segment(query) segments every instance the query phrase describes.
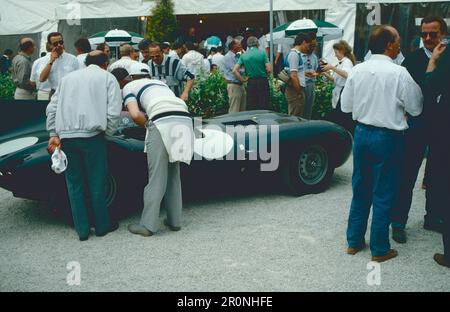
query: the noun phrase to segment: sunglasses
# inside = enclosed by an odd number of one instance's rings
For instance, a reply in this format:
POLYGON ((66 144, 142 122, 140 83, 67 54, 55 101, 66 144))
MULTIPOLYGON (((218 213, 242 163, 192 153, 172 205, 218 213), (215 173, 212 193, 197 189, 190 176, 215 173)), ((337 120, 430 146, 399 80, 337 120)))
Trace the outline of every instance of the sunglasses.
POLYGON ((65 41, 62 40, 52 43, 53 46, 56 47, 59 45, 63 45, 65 43, 63 42, 65 41))
POLYGON ((436 39, 439 33, 437 32, 421 32, 421 37, 424 39, 426 39, 429 35, 431 39, 436 39))

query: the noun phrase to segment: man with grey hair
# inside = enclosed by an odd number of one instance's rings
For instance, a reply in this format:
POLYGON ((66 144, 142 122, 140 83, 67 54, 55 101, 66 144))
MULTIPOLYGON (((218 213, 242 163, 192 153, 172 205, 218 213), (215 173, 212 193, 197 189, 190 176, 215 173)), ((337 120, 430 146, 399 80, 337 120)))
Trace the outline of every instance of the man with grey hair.
POLYGON ((140 63, 132 58, 135 53, 135 51, 133 47, 129 44, 122 44, 120 47, 120 52, 121 58, 112 64, 108 67, 108 71, 111 72, 115 69, 118 68, 123 68, 129 71, 132 65, 138 63, 140 63))
POLYGON ((20 45, 19 47, 20 51, 18 55, 13 58, 12 65, 12 78, 16 86, 16 90, 15 92, 14 99, 19 100, 31 100, 36 98, 34 92, 35 88, 35 84, 30 81, 32 66, 31 56, 34 52, 35 48, 35 42, 30 38, 22 38, 20 41, 20 45))
POLYGON ((238 80, 243 83, 248 81, 247 94, 247 106, 248 110, 265 109, 270 109, 269 99, 270 99, 269 85, 267 77, 271 73, 272 69, 266 53, 258 49, 259 42, 257 38, 251 35, 247 40, 248 51, 241 56, 233 69, 233 73, 238 80), (240 73, 241 66, 245 66, 246 77, 243 77, 240 73))
POLYGON ((233 74, 232 71, 237 62, 239 58, 238 53, 243 49, 239 40, 233 39, 228 46, 229 50, 226 54, 223 59, 223 65, 220 69, 227 83, 227 89, 229 101, 229 113, 245 111, 246 107, 246 92, 242 82, 237 79, 233 74))

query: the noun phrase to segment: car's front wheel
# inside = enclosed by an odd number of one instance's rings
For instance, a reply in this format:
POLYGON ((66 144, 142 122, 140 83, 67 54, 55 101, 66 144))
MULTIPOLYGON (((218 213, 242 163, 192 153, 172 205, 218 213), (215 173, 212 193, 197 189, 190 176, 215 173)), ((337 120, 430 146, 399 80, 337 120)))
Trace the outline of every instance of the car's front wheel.
POLYGON ((285 181, 289 189, 293 194, 298 195, 313 193, 318 193, 323 191, 329 186, 334 170, 330 163, 329 154, 327 150, 320 145, 309 145, 297 152, 291 159, 285 169, 284 174, 285 181))

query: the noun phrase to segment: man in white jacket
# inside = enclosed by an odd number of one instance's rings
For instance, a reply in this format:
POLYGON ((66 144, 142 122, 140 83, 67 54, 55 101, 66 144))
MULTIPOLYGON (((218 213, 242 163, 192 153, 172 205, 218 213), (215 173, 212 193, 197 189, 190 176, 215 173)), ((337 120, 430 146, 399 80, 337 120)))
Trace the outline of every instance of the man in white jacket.
POLYGON ((88 215, 87 201, 89 197, 95 219, 96 236, 103 236, 119 227, 111 221, 106 204, 107 150, 105 135, 112 135, 117 127, 122 106, 122 101, 119 85, 114 76, 106 71, 107 63, 107 55, 100 51, 92 51, 86 58, 86 68, 70 73, 63 78, 51 100, 47 108, 47 129, 50 135, 48 146, 49 153, 53 153, 56 148, 62 148, 67 155, 68 165, 65 174, 69 197, 75 228, 81 241, 88 240, 90 229, 88 215), (86 189, 89 194, 84 193, 86 189))

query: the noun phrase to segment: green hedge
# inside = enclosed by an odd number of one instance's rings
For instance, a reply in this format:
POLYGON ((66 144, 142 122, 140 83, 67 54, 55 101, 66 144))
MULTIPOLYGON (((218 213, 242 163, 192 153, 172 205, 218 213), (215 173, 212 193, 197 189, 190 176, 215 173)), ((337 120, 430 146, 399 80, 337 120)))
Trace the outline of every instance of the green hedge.
MULTIPOLYGON (((194 115, 208 118, 227 113, 228 109, 228 103, 227 84, 222 75, 218 72, 213 72, 209 75, 203 74, 197 77, 195 84, 190 93, 189 99, 187 103, 189 109, 194 115)), ((316 82, 316 92, 315 101, 313 106, 312 119, 324 119, 327 114, 332 110, 331 102, 332 96, 333 84, 321 75, 316 82)), ((272 110, 283 113, 288 113, 288 105, 284 93, 284 87, 282 82, 272 77, 269 79, 271 102, 272 110)))
POLYGON ((227 113, 229 100, 228 101, 227 84, 221 73, 214 71, 210 74, 201 74, 196 77, 195 83, 189 95, 187 105, 191 113, 192 113, 196 116, 200 116, 206 118, 214 117, 214 116, 227 113))
POLYGON ((315 99, 312 112, 312 119, 324 119, 332 110, 332 93, 334 86, 334 84, 328 80, 324 76, 320 76, 316 78, 315 93, 315 99))
POLYGON ((13 99, 14 97, 15 90, 16 88, 14 83, 9 74, 0 74, 0 99, 13 99))

